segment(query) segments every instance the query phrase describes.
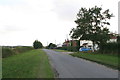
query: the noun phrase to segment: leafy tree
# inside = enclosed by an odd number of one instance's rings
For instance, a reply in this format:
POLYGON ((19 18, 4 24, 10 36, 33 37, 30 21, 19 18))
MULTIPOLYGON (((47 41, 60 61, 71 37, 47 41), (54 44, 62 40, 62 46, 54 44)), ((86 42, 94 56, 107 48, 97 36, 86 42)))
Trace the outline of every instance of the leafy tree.
POLYGON ((120 35, 118 35, 117 38, 117 42, 120 43, 120 35))
POLYGON ((36 39, 33 43, 33 47, 36 49, 44 47, 43 46, 41 42, 37 40, 36 39))
POLYGON ((51 43, 48 45, 48 48, 54 49, 53 48, 57 47, 55 44, 51 43))
POLYGON ((107 20, 111 19, 112 16, 113 18, 113 14, 110 14, 109 9, 108 9, 104 11, 103 12, 101 7, 94 6, 96 7, 88 8, 90 9, 82 8, 81 8, 77 15, 77 20, 75 20, 75 22, 78 26, 77 27, 72 29, 70 32, 71 38, 82 40, 91 40, 93 43, 93 50, 94 48, 95 43, 99 45, 101 44, 99 43, 105 43, 108 39, 109 41, 110 36, 109 35, 110 32, 108 28, 107 29, 107 25, 111 25, 110 24, 107 20))

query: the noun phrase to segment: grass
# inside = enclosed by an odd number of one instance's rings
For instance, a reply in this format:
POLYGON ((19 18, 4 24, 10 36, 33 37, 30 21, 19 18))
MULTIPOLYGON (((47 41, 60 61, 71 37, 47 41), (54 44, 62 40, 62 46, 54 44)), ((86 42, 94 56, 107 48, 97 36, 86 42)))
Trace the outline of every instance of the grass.
POLYGON ((0 55, 0 80, 2 77, 2 59, 0 55))
POLYGON ((120 67, 118 65, 118 56, 106 54, 101 54, 89 53, 85 53, 77 52, 79 53, 69 54, 75 57, 77 57, 81 58, 95 62, 102 64, 115 69, 120 69, 120 67))
POLYGON ((63 52, 69 52, 71 51, 63 50, 57 49, 53 49, 54 51, 63 52))
POLYGON ((2 73, 3 71, 2 75, 4 75, 1 77, 6 78, 54 78, 54 75, 48 60, 48 56, 45 53, 45 52, 39 49, 35 50, 33 50, 20 54, 8 57, 9 58, 5 58, 1 61, 3 61, 2 64, 3 62, 2 67, 2 73))
POLYGON ((13 48, 4 46, 3 48, 2 46, 2 58, 4 58, 18 54, 28 51, 33 50, 33 47, 25 46, 18 46, 13 48))

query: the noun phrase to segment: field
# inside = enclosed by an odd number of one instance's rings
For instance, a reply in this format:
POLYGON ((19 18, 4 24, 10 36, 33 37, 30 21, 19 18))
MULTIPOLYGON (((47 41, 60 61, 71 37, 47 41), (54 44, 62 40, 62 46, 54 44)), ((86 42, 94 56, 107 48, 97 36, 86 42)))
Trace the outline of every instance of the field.
POLYGON ((120 68, 119 66, 118 68, 118 56, 117 55, 107 54, 101 54, 95 53, 97 54, 93 53, 83 53, 79 52, 77 53, 71 54, 72 56, 81 58, 95 62, 105 65, 109 67, 115 68, 116 69, 120 68))
POLYGON ((25 52, 21 54, 19 54, 5 58, 3 58, 2 67, 2 71, 3 71, 2 75, 4 75, 1 77, 6 78, 54 78, 54 75, 50 65, 49 62, 48 58, 44 51, 43 51, 39 49, 35 50, 33 50, 25 52))

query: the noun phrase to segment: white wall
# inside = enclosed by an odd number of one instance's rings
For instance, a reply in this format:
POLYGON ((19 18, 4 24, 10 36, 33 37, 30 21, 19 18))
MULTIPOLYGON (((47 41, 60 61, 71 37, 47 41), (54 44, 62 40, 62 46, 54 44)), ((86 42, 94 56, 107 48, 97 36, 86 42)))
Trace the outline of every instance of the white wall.
POLYGON ((92 46, 93 44, 93 42, 89 40, 82 40, 80 42, 80 46, 81 46, 85 43, 89 43, 87 44, 92 46))
MULTIPOLYGON (((80 45, 81 47, 84 43, 88 43, 87 47, 88 46, 92 46, 91 47, 93 51, 93 42, 89 40, 82 40, 80 41, 80 45)), ((94 49, 97 50, 98 50, 98 46, 99 45, 95 44, 94 49)))

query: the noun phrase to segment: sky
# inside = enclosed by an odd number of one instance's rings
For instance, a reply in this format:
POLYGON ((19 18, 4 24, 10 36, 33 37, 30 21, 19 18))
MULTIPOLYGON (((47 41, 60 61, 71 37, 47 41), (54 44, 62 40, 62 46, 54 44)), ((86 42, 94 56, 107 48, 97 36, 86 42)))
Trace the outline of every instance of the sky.
POLYGON ((72 28, 76 27, 76 25, 74 21, 76 20, 76 16, 79 11, 79 10, 81 7, 90 8, 96 6, 101 7, 104 9, 102 10, 110 9, 110 12, 114 14, 115 17, 111 18, 110 22, 111 24, 109 27, 110 31, 114 32, 118 32, 118 1, 120 0, 0 0, 0 45, 5 46, 15 46, 19 45, 28 46, 32 46, 34 41, 37 40, 38 40, 43 43, 44 46, 48 45, 49 43, 62 44, 67 38, 70 39, 69 33, 72 28))

